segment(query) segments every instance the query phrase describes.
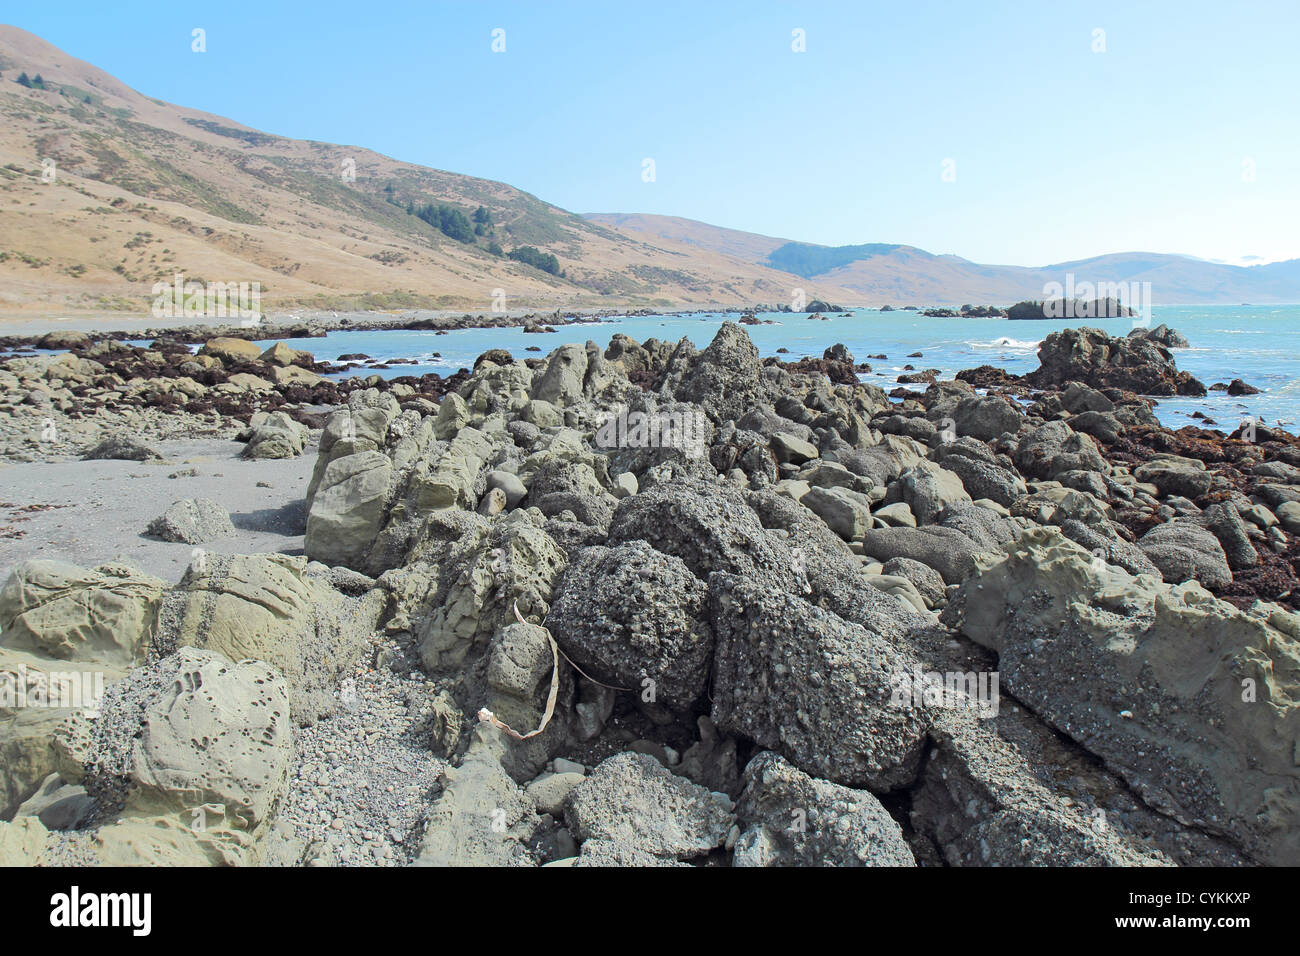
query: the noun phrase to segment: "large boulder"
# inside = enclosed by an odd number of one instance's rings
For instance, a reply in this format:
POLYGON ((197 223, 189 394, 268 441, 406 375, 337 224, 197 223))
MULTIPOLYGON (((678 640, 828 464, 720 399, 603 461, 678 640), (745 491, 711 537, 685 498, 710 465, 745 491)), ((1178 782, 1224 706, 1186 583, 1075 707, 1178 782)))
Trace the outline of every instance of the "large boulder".
POLYGON ((983 442, 965 436, 939 446, 932 454, 934 459, 944 469, 958 476, 967 495, 974 499, 988 499, 1008 507, 1026 493, 1025 482, 1020 475, 997 459, 983 442))
POLYGON ((1231 501, 1212 505, 1203 512, 1200 519, 1205 526, 1218 540, 1224 552, 1229 567, 1234 571, 1242 570, 1259 565, 1259 555, 1248 534, 1246 524, 1236 506, 1231 501))
POLYGON ((1028 478, 1053 479, 1065 472, 1084 470, 1104 473, 1108 467, 1091 436, 1074 432, 1064 421, 1051 421, 1039 427, 1021 440, 1014 457, 1015 466, 1028 478))
POLYGON ((583 386, 588 364, 588 352, 582 345, 570 344, 556 349, 548 359, 545 370, 532 381, 530 395, 532 399, 547 402, 559 408, 580 402, 583 397, 583 386))
POLYGON ((207 341, 200 349, 198 354, 217 358, 227 363, 242 363, 259 361, 262 355, 262 350, 253 342, 244 339, 231 337, 216 337, 207 341))
POLYGON ((169 810, 189 813, 214 804, 221 807, 220 817, 242 829, 255 830, 270 819, 283 795, 292 758, 291 709, 288 686, 272 667, 260 661, 244 660, 237 664, 212 651, 186 647, 159 665, 149 677, 138 731, 131 743, 130 779, 135 788, 127 800, 131 812, 164 813, 169 810))
POLYGON ((289 685, 295 720, 308 725, 335 710, 334 692, 341 677, 360 660, 386 603, 379 590, 358 598, 345 597, 323 581, 308 575, 306 558, 275 554, 224 556, 208 554, 192 564, 178 587, 177 627, 173 636, 178 645, 205 648, 234 661, 257 659, 274 665, 289 685))
POLYGON ((762 367, 757 349, 741 326, 725 321, 708 347, 691 362, 688 370, 671 395, 675 399, 700 405, 715 423, 739 419, 749 410, 763 403, 766 393, 761 380, 762 367))
POLYGON ((1025 706, 1099 757, 1152 806, 1190 826, 1218 835, 1262 862, 1291 866, 1300 862, 1300 774, 1294 754, 1300 731, 1300 618, 1267 604, 1247 613, 1214 598, 1195 583, 1172 586, 1092 560, 1092 555, 1051 528, 1028 529, 965 585, 945 613, 945 622, 998 653, 1002 684, 1025 706))
POLYGON ((291 458, 301 454, 309 436, 308 429, 284 412, 276 411, 269 413, 257 413, 251 419, 245 448, 242 453, 242 457, 254 459, 278 459, 291 458))
POLYGON ((1210 588, 1224 587, 1232 582, 1232 573, 1223 549, 1215 535, 1204 527, 1191 521, 1177 520, 1157 525, 1140 538, 1136 545, 1159 570, 1164 581, 1174 584, 1195 580, 1210 588))
POLYGON ((506 772, 488 747, 476 744, 469 751, 460 766, 448 768, 443 777, 443 791, 427 814, 427 824, 415 865, 420 866, 532 866, 536 862, 527 845, 539 823, 533 802, 506 772))
POLYGON ((1050 333, 1041 343, 1038 354, 1041 366, 1026 377, 1029 384, 1039 388, 1061 388, 1072 382, 1080 382, 1098 389, 1110 387, 1145 395, 1174 395, 1205 396, 1205 386, 1188 373, 1177 370, 1171 354, 1165 347, 1146 337, 1113 337, 1096 328, 1082 327, 1050 333))
POLYGON ((156 632, 160 605, 166 583, 125 565, 109 564, 90 571, 58 560, 31 560, 18 566, 0 591, 0 646, 60 661, 94 661, 125 669, 143 659, 156 632))
POLYGON ((831 530, 845 540, 857 540, 872 526, 871 501, 868 496, 845 487, 813 487, 800 498, 800 503, 822 519, 831 530))
POLYGON ((108 436, 98 442, 82 456, 86 460, 120 460, 139 461, 162 460, 162 454, 155 448, 132 435, 121 433, 116 433, 108 436))
POLYGON ((526 510, 517 510, 494 522, 484 536, 472 538, 464 550, 448 557, 436 590, 427 595, 427 610, 414 626, 425 668, 435 670, 459 666, 471 651, 485 648, 499 629, 515 622, 515 606, 524 616, 541 621, 549 611, 555 585, 568 556, 526 510))
POLYGON ((662 553, 677 556, 698 577, 705 580, 711 572, 721 570, 757 578, 783 587, 807 588, 806 579, 788 550, 778 547, 765 532, 758 517, 737 490, 714 482, 684 480, 657 486, 620 501, 609 528, 610 545, 641 539, 662 553))
POLYGON ((297 363, 314 361, 314 356, 310 352, 294 349, 283 342, 277 342, 260 353, 259 360, 265 363, 288 367, 297 363))
POLYGON ((310 500, 306 526, 305 551, 312 559, 359 570, 366 567, 369 554, 382 525, 392 472, 392 463, 386 455, 373 449, 335 458, 328 463, 310 500))
POLYGON ((980 441, 989 442, 1005 433, 1017 434, 1024 419, 1024 413, 1012 401, 997 395, 963 397, 953 408, 950 413, 937 415, 932 411, 930 415, 932 419, 949 417, 958 436, 969 436, 980 441))
POLYGON ((914 662, 883 636, 796 598, 763 588, 739 576, 718 573, 710 576, 710 607, 717 643, 714 670, 712 719, 720 730, 737 734, 782 754, 802 771, 851 787, 886 790, 905 785, 914 779, 931 714, 923 701, 896 702, 893 693, 900 675, 910 672, 914 662))
POLYGON ((679 558, 656 551, 643 541, 632 541, 612 548, 588 547, 579 552, 562 574, 546 624, 569 658, 597 680, 633 689, 644 696, 647 686, 652 687, 655 701, 677 710, 689 709, 705 690, 713 652, 713 636, 705 618, 706 587, 679 558))
POLYGON ((971 504, 972 500, 963 485, 961 477, 954 472, 928 461, 923 461, 901 474, 898 483, 899 492, 920 526, 935 523, 948 506, 971 504))
POLYGON ((975 555, 983 549, 958 529, 932 525, 923 528, 895 527, 874 529, 865 533, 862 540, 865 554, 883 562, 898 557, 911 559, 936 570, 947 584, 960 583, 976 570, 975 555))
POLYGON ((1150 851, 1133 847, 1109 821, 1104 810, 1077 806, 1044 784, 1044 768, 1031 765, 1024 754, 988 722, 968 712, 947 709, 938 715, 930 731, 932 744, 918 784, 912 791, 910 817, 913 828, 938 847, 949 866, 1124 866, 1157 865, 1164 861, 1150 851))
POLYGON ((1195 499, 1206 493, 1211 487, 1213 476, 1206 469, 1204 463, 1199 460, 1175 455, 1161 454, 1143 462, 1134 471, 1134 475, 1139 481, 1153 483, 1163 496, 1175 495, 1195 499))

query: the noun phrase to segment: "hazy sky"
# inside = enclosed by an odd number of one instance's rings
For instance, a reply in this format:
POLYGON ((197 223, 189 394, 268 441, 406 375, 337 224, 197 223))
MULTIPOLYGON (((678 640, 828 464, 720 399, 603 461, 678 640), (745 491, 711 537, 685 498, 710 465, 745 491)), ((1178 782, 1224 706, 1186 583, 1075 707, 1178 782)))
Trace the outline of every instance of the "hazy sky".
POLYGON ((830 244, 895 241, 988 263, 1038 265, 1126 250, 1175 252, 1235 262, 1300 258, 1300 0, 1269 2, 817 2, 529 2, 103 3, 13 3, 2 16, 152 96, 223 115, 271 133, 372 148, 403 160, 504 181, 572 211, 664 213, 781 237, 830 244), (206 30, 206 53, 191 52, 191 30, 206 30), (504 30, 505 52, 492 52, 495 29, 504 30), (644 160, 654 159, 654 182, 643 179, 644 160))

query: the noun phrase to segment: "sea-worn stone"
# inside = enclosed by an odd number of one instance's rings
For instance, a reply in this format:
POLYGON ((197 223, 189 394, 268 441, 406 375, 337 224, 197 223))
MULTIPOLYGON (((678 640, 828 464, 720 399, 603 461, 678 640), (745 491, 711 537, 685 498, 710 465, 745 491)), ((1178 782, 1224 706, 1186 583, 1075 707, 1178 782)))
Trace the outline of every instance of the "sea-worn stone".
POLYGON ((733 822, 732 814, 715 801, 708 790, 670 772, 650 755, 628 752, 603 760, 587 778, 571 790, 565 800, 565 818, 574 837, 581 841, 599 840, 631 846, 658 857, 684 859, 701 855, 722 845, 733 822))
MULTIPOLYGON (((241 457, 253 459, 280 459, 296 457, 302 453, 309 436, 307 428, 284 412, 277 411, 269 413, 260 413, 251 419, 247 443, 241 457)), ((295 367, 294 371, 304 371, 295 367)))
POLYGON ((292 751, 289 690, 273 668, 259 661, 231 662, 218 653, 186 647, 158 666, 175 674, 145 705, 138 738, 133 742, 131 780, 138 788, 127 801, 131 812, 191 811, 213 804, 224 807, 223 818, 246 830, 255 830, 271 817, 285 790, 292 751))
POLYGON ((161 598, 167 583, 124 565, 109 564, 90 571, 61 561, 35 560, 19 564, 0 591, 0 646, 60 661, 98 662, 125 668, 142 661, 156 632, 161 598))
POLYGON ((754 756, 744 770, 744 785, 736 810, 741 832, 734 848, 733 866, 915 866, 915 861, 898 824, 870 791, 850 789, 809 776, 772 751, 763 751, 754 756))
POLYGON ((1218 835, 1263 862, 1293 866, 1300 859, 1300 772, 1295 759, 1295 741, 1300 738, 1300 618, 1267 604, 1247 613, 1216 599, 1195 583, 1173 586, 1093 561, 1090 554, 1052 529, 1038 528, 1027 530, 964 586, 943 618, 973 640, 998 652, 1002 683, 1023 704, 1102 759, 1154 807, 1186 824, 1218 835))
POLYGON ((872 526, 871 501, 867 496, 843 487, 814 487, 801 498, 800 502, 823 520, 830 529, 845 540, 855 540, 872 526))
POLYGON ((924 704, 897 706, 891 701, 897 675, 906 673, 913 663, 883 637, 794 597, 764 589, 737 576, 718 573, 709 577, 710 606, 717 642, 714 670, 712 719, 720 730, 741 735, 782 754, 803 771, 847 786, 886 790, 907 784, 915 777, 930 716, 924 704))
POLYGON ((1015 465, 1026 478, 1052 479, 1061 473, 1078 470, 1107 471, 1107 466, 1091 436, 1076 433, 1063 421, 1052 421, 1041 426, 1022 439, 1014 456, 1015 465))
POLYGON ((1213 533, 1200 525, 1187 520, 1177 520, 1155 526, 1138 540, 1137 545, 1159 569, 1164 580, 1172 584, 1195 580, 1208 587, 1223 587, 1232 582, 1232 573, 1222 547, 1213 533))
POLYGON ((138 461, 161 460, 163 456, 156 448, 131 435, 120 433, 116 433, 101 440, 82 456, 87 460, 123 460, 138 461))
POLYGON ((1174 455, 1159 455, 1137 466, 1133 474, 1139 481, 1154 484, 1162 495, 1178 495, 1192 500, 1208 492, 1212 482, 1212 475, 1206 471, 1204 463, 1198 460, 1174 455))
POLYGON ((579 552, 562 574, 546 624, 569 658, 595 679, 635 690, 642 695, 650 687, 655 701, 673 709, 687 709, 697 701, 705 689, 713 653, 713 636, 705 618, 706 587, 679 558, 656 551, 643 541, 631 541, 612 548, 590 547, 579 552))
POLYGON ((166 541, 193 544, 198 544, 233 534, 235 530, 228 514, 220 504, 208 498, 183 499, 173 503, 163 514, 150 523, 147 533, 166 541))
POLYGON ((210 554, 192 563, 178 587, 178 624, 174 634, 167 635, 179 645, 206 648, 234 661, 253 659, 269 662, 281 672, 289 685, 295 720, 308 725, 335 710, 334 692, 342 675, 357 664, 385 606, 380 591, 369 592, 362 598, 348 598, 306 574, 306 558, 275 554, 226 556, 210 554))

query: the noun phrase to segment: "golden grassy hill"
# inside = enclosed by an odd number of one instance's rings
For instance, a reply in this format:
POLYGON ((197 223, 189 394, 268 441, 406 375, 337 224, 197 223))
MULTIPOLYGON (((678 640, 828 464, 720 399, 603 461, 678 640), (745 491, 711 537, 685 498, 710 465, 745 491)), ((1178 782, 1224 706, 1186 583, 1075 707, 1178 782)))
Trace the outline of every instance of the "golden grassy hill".
POLYGON ((221 117, 151 99, 19 28, 0 27, 0 314, 148 312, 152 284, 182 272, 187 280, 261 283, 263 308, 271 312, 294 307, 395 309, 415 307, 486 311, 495 289, 504 289, 509 308, 682 307, 786 302, 797 285, 813 297, 843 302, 855 297, 835 284, 812 282, 699 244, 638 236, 584 219, 504 184, 403 163, 364 149, 273 136, 221 117), (470 216, 480 204, 491 213, 494 234, 469 245, 451 239, 406 210, 429 203, 448 203, 470 216), (564 279, 488 252, 490 238, 507 251, 526 244, 558 257, 564 279), (45 88, 28 88, 15 81, 21 73, 43 78, 45 88), (54 182, 42 181, 46 161, 54 161, 54 182), (348 161, 355 166, 355 182, 342 175, 348 161))

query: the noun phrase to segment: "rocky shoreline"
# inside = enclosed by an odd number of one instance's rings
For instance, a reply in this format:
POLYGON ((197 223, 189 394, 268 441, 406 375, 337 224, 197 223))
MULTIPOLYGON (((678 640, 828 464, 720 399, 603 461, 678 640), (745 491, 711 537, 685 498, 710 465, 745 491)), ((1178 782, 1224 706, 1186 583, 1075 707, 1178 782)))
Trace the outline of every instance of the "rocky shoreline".
POLYGON ((32 333, 0 335, 0 352, 32 349, 69 350, 109 341, 166 340, 189 345, 202 344, 214 338, 235 338, 253 341, 324 337, 332 332, 357 331, 429 331, 444 332, 463 329, 521 327, 526 332, 545 333, 560 325, 597 324, 612 318, 657 315, 748 315, 751 311, 733 306, 720 306, 715 309, 680 310, 665 312, 646 309, 610 309, 543 312, 515 310, 479 313, 414 310, 400 313, 358 312, 353 313, 321 312, 266 314, 237 322, 211 323, 175 321, 165 324, 111 330, 48 328, 32 333))
POLYGON ((225 503, 202 497, 156 501, 157 519, 138 529, 187 553, 188 568, 176 583, 107 557, 92 569, 37 555, 13 566, 0 593, 0 671, 46 689, 98 675, 107 687, 97 706, 42 706, 0 697, 0 863, 180 865, 1294 865, 1300 862, 1300 581, 1300 441, 1263 425, 1223 432, 1159 425, 1149 396, 1205 394, 1206 387, 1175 367, 1164 329, 1117 339, 1086 327, 1047 335, 1036 372, 1020 378, 986 365, 914 392, 858 383, 855 359, 839 344, 818 360, 761 359, 741 326, 726 322, 708 348, 621 336, 521 361, 496 349, 456 376, 324 378, 340 367, 245 335, 206 335, 197 356, 173 329, 142 349, 110 337, 62 340, 66 353, 0 359, 0 458, 34 470, 75 457, 147 467, 181 438, 239 442, 250 464, 303 461, 302 486, 285 490, 301 514, 300 545, 272 553, 216 553, 207 542, 237 535, 225 503))

